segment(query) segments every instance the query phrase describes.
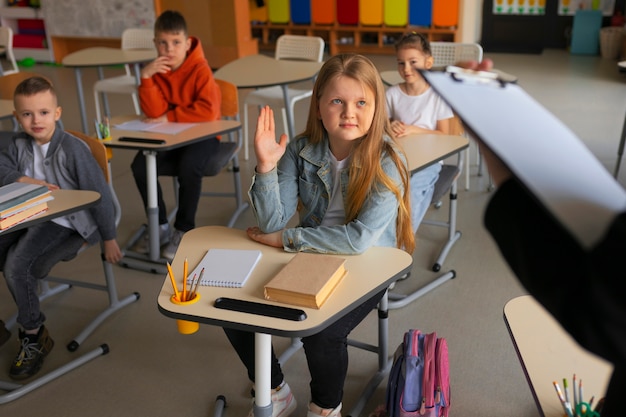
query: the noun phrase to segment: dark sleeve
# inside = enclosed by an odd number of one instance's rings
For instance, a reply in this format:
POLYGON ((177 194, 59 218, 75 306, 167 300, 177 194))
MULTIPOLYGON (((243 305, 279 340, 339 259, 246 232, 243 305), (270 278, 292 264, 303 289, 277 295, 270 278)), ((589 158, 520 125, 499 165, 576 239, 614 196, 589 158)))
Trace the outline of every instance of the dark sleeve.
POLYGON ((510 180, 499 188, 490 202, 485 213, 485 224, 498 246, 503 256, 526 289, 541 303, 582 346, 616 364, 626 364, 626 219, 626 212, 616 218, 603 238, 595 247, 588 250, 581 247, 569 232, 521 185, 515 180, 510 180))

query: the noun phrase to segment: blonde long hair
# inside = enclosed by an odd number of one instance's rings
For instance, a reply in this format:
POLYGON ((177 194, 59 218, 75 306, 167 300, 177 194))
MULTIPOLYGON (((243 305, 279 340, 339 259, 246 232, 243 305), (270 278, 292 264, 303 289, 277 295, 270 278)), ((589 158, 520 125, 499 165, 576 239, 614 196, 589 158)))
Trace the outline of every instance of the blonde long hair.
POLYGON ((397 246, 411 253, 416 245, 412 230, 410 216, 409 175, 407 167, 399 149, 394 142, 385 140, 384 136, 392 137, 385 104, 385 91, 377 69, 368 58, 357 54, 341 54, 332 57, 323 65, 314 85, 306 128, 302 135, 308 138, 311 143, 318 143, 324 140, 325 132, 322 122, 318 116, 319 100, 329 81, 339 76, 349 77, 359 82, 374 93, 375 101, 375 109, 371 126, 366 135, 355 144, 352 153, 346 207, 346 222, 352 221, 356 218, 369 194, 377 187, 385 187, 394 193, 399 203, 396 224, 396 236, 397 246), (384 153, 389 155, 400 173, 402 182, 402 189, 383 171, 381 164, 381 158, 384 153))

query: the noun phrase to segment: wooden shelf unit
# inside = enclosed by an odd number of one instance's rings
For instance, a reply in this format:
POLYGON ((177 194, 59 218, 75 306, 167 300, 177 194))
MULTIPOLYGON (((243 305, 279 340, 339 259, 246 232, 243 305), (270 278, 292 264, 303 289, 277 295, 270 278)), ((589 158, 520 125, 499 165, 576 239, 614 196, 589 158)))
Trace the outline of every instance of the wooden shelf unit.
POLYGON ((459 27, 449 28, 442 28, 411 26, 399 27, 389 26, 341 25, 337 24, 331 25, 303 25, 290 23, 284 24, 251 22, 252 37, 258 39, 259 50, 274 50, 276 38, 283 34, 291 34, 313 36, 319 36, 323 38, 328 46, 330 55, 345 52, 353 52, 371 54, 395 54, 394 42, 405 33, 412 31, 427 34, 430 41, 457 41, 459 27))
MULTIPOLYGON (((8 7, 2 6, 0 9, 0 25, 10 27, 13 31, 15 44, 15 36, 20 34, 18 24, 18 19, 32 19, 44 21, 45 26, 45 18, 41 9, 28 7, 8 7)), ((19 60, 29 57, 34 59, 38 62, 54 62, 51 38, 48 32, 45 31, 45 46, 40 48, 28 47, 13 47, 14 57, 19 60)), ((1 3, 6 5, 6 0, 1 3)))

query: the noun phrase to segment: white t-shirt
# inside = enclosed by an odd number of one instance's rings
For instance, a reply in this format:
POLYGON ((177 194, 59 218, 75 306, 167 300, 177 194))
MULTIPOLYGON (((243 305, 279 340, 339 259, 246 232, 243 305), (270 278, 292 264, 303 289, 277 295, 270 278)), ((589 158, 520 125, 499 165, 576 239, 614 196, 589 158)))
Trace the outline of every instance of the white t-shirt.
POLYGON ((430 88, 420 95, 414 96, 408 95, 402 91, 398 84, 389 88, 386 93, 386 101, 389 118, 400 121, 408 125, 414 125, 431 130, 435 130, 437 126, 437 121, 454 117, 452 109, 445 103, 443 99, 430 88))
POLYGON ((345 211, 340 179, 342 170, 349 166, 350 156, 340 161, 336 159, 330 150, 328 150, 330 157, 330 163, 332 174, 333 185, 328 208, 321 223, 322 226, 331 226, 345 223, 345 211))
MULTIPOLYGON (((32 170, 27 168, 25 171, 25 175, 39 180, 47 181, 44 170, 44 160, 48 150, 50 143, 39 145, 33 141, 33 146, 34 160, 32 170)), ((67 228, 73 229, 73 227, 65 215, 60 217, 54 217, 51 221, 67 228)))

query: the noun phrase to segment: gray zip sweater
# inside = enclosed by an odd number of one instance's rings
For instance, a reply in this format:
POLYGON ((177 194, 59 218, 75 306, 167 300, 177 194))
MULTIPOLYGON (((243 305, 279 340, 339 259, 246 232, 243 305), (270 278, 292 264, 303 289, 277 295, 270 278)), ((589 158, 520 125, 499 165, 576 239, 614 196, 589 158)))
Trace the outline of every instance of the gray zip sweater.
MULTIPOLYGON (((94 244, 102 240, 116 239, 116 232, 113 201, 111 193, 102 171, 85 143, 81 140, 57 128, 54 133, 44 161, 44 170, 47 183, 58 185, 62 189, 90 190, 98 192, 101 196, 101 200, 95 205, 88 209, 69 214, 67 218, 77 232, 90 244, 94 244)), ((0 153, 0 185, 4 185, 14 182, 19 178, 23 176, 27 167, 32 167, 34 159, 33 148, 34 138, 22 132, 16 134, 9 146, 0 153)))

